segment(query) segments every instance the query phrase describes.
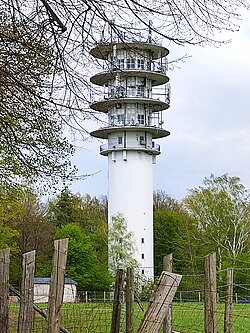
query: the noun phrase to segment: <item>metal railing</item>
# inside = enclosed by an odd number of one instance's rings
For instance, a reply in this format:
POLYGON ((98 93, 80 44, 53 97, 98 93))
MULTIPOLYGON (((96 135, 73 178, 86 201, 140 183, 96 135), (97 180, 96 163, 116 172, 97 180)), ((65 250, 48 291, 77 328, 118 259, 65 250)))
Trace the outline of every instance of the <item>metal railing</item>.
POLYGON ((160 145, 153 142, 152 141, 152 145, 150 145, 146 143, 144 144, 140 144, 136 141, 132 142, 128 142, 126 145, 126 147, 124 147, 124 144, 119 144, 116 142, 111 142, 104 144, 100 146, 100 152, 103 152, 109 150, 119 150, 123 149, 142 150, 142 149, 156 151, 160 152, 160 145))
MULTIPOLYGON (((96 89, 96 94, 93 96, 91 96, 91 103, 93 103, 100 102, 104 100, 121 99, 134 99, 134 98, 138 99, 138 100, 147 98, 148 99, 156 100, 156 99, 162 102, 170 104, 170 87, 171 86, 167 85, 166 86, 154 88, 153 87, 152 92, 149 93, 148 89, 145 88, 144 90, 140 89, 136 85, 133 91, 131 88, 126 88, 122 86, 115 86, 113 90, 109 92, 108 91, 104 91, 104 92, 100 89, 96 89), (98 95, 97 93, 98 90, 98 95)), ((150 100, 149 103, 150 105, 150 100)))

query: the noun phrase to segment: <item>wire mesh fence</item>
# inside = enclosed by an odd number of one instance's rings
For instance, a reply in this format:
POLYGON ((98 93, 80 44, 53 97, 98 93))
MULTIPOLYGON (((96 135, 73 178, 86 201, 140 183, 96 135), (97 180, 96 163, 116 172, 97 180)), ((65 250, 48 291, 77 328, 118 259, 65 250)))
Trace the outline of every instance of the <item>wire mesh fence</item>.
MULTIPOLYGON (((62 307, 62 317, 61 324, 71 333, 110 333, 111 325, 114 291, 108 292, 79 291, 76 303, 64 303, 62 307)), ((184 333, 204 332, 204 292, 203 288, 188 290, 184 290, 183 286, 187 285, 191 278, 196 280, 198 285, 202 286, 203 275, 189 276, 183 275, 181 284, 175 296, 172 306, 172 315, 173 331, 184 333)), ((235 281, 234 286, 237 291, 233 295, 232 332, 237 333, 250 333, 250 284, 240 284, 235 281)), ((226 281, 221 281, 221 283, 217 288, 217 327, 218 333, 224 332, 224 317, 226 294, 226 281)), ((19 308, 19 303, 10 303, 9 308, 9 333, 17 333, 17 327, 19 308)), ((134 317, 135 333, 137 330, 145 310, 148 304, 148 299, 142 297, 140 305, 135 299, 134 317)), ((46 333, 46 321, 37 313, 35 312, 33 333, 46 333)), ((126 333, 126 327, 125 298, 124 296, 122 308, 120 327, 120 333, 126 333)), ((47 311, 47 304, 38 304, 43 310, 47 311)))
MULTIPOLYGON (((172 304, 172 332, 191 333, 207 332, 205 327, 207 325, 205 317, 207 297, 206 290, 215 296, 215 306, 212 310, 215 314, 216 318, 214 322, 215 328, 212 332, 225 333, 225 332, 240 333, 250 333, 250 288, 249 267, 237 267, 233 269, 234 277, 232 284, 231 295, 228 294, 228 285, 227 270, 217 270, 216 282, 215 289, 208 290, 204 288, 206 277, 206 270, 197 275, 182 275, 182 280, 175 294, 172 304), (225 331, 225 305, 228 301, 230 295, 232 304, 231 320, 231 331, 225 331)), ((115 291, 78 291, 74 302, 63 303, 61 309, 61 326, 66 330, 63 332, 76 333, 111 333, 112 319, 115 295, 115 291)), ((145 312, 150 303, 149 298, 154 287, 154 283, 143 280, 140 286, 135 283, 135 289, 133 301, 134 307, 132 314, 134 323, 134 332, 137 332, 145 312)), ((18 333, 18 321, 20 306, 20 297, 13 293, 9 298, 9 322, 8 333, 18 333)), ((119 325, 119 333, 126 333, 127 329, 126 298, 126 292, 123 288, 119 301, 121 306, 121 313, 119 325)), ((38 313, 34 311, 34 322, 32 333, 47 333, 47 321, 38 313)), ((43 310, 45 314, 48 314, 48 303, 38 303, 39 308, 43 310)), ((159 277, 155 277, 154 280, 159 282, 159 277)))

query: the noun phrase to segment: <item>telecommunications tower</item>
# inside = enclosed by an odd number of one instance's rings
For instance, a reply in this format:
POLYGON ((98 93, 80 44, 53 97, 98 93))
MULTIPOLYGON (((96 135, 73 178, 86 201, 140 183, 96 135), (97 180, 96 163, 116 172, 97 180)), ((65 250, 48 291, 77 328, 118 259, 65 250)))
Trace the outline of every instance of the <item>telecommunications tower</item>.
POLYGON ((129 40, 123 36, 117 35, 108 41, 102 41, 93 48, 90 52, 93 57, 103 60, 103 71, 91 77, 91 83, 103 87, 103 96, 100 101, 95 101, 90 105, 91 109, 107 114, 107 124, 92 132, 92 136, 103 139, 107 139, 107 144, 103 144, 100 148, 100 154, 108 157, 108 206, 109 222, 117 213, 122 213, 127 223, 128 231, 132 232, 134 236, 136 253, 134 258, 139 262, 141 274, 152 278, 154 273, 153 262, 153 174, 152 165, 156 163, 156 156, 160 154, 160 146, 153 140, 165 137, 171 134, 163 126, 162 111, 169 108, 169 88, 167 84, 169 79, 166 74, 168 49, 152 41, 151 37, 145 42, 129 40))

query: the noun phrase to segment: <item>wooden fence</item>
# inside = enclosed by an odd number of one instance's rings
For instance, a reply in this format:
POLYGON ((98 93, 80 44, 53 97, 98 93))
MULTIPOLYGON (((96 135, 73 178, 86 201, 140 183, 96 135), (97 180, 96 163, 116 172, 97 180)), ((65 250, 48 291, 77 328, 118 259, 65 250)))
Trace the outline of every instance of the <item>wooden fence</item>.
MULTIPOLYGON (((23 253, 21 291, 19 291, 9 285, 10 249, 0 250, 0 333, 8 333, 9 319, 9 289, 19 297, 20 303, 18 321, 17 333, 32 333, 34 322, 34 311, 38 312, 46 321, 46 333, 70 333, 69 330, 61 325, 61 312, 63 301, 63 296, 67 255, 68 243, 68 239, 63 239, 54 241, 54 251, 52 272, 51 275, 48 304, 48 308, 46 312, 33 303, 34 297, 35 250, 24 254, 23 253)), ((158 333, 168 311, 181 279, 181 275, 166 272, 162 272, 160 279, 152 295, 147 309, 141 322, 138 333, 158 333)), ((125 272, 118 269, 114 295, 111 328, 111 333, 119 333, 125 281, 125 272)), ((127 268, 125 292, 126 298, 126 333, 134 333, 134 298, 135 294, 134 285, 134 272, 132 268, 127 268)))
MULTIPOLYGON (((204 257, 204 333, 218 333, 217 316, 217 305, 218 301, 217 297, 216 268, 216 253, 211 253, 204 257)), ((224 323, 224 333, 232 333, 232 319, 233 313, 232 309, 233 301, 233 269, 228 267, 227 272, 226 297, 225 300, 224 323)), ((171 304, 170 306, 167 315, 164 321, 163 328, 163 333, 172 333, 172 319, 171 304)), ((163 262, 163 268, 167 271, 172 271, 172 253, 168 256, 164 257, 163 262)))
POLYGON ((0 285, 0 333, 8 333, 8 327, 9 317, 8 313, 9 305, 9 289, 20 298, 20 304, 17 333, 33 333, 33 322, 34 310, 38 312, 47 322, 47 333, 59 333, 60 331, 64 333, 71 333, 60 325, 60 310, 63 302, 64 280, 66 266, 68 243, 68 239, 63 239, 54 241, 55 249, 53 259, 53 264, 50 285, 50 289, 47 314, 33 303, 34 295, 34 283, 35 261, 35 251, 33 251, 23 254, 23 258, 22 267, 23 271, 22 275, 21 290, 19 291, 9 285, 9 275, 10 253, 10 249, 0 250, 0 281, 4 281, 0 285))
MULTIPOLYGON (((9 290, 15 293, 20 299, 17 333, 33 333, 34 311, 38 312, 44 319, 46 323, 46 333, 71 333, 68 328, 61 326, 61 312, 63 301, 63 296, 67 255, 68 239, 56 240, 54 244, 55 248, 53 259, 53 266, 51 275, 48 307, 46 312, 40 309, 37 305, 33 303, 34 293, 35 251, 28 252, 23 255, 21 291, 18 291, 9 285, 10 249, 0 250, 0 333, 8 333, 8 329, 9 315, 8 311, 9 305, 9 290)), ((146 310, 136 333, 158 333, 162 327, 164 333, 172 333, 172 303, 181 279, 181 275, 172 273, 172 255, 164 257, 163 266, 164 270, 161 275, 157 284, 151 296, 146 310)), ((134 322, 134 299, 140 304, 140 299, 134 288, 134 272, 132 268, 127 268, 126 273, 122 270, 118 270, 116 280, 113 303, 113 307, 110 333, 120 333, 122 306, 124 299, 124 292, 125 290, 126 310, 126 333, 135 333, 134 322)), ((204 258, 204 333, 217 333, 217 308, 216 267, 216 258, 215 253, 211 253, 204 258)), ((224 316, 224 333, 232 333, 233 273, 233 269, 227 269, 227 291, 224 316)))

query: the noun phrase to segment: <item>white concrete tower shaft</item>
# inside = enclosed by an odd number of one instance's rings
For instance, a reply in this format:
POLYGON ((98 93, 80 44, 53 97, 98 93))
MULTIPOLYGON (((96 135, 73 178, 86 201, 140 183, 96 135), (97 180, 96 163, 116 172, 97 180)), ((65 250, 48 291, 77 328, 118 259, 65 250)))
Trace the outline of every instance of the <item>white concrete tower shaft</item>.
POLYGON ((107 70, 92 76, 91 82, 100 86, 104 86, 104 98, 91 104, 93 110, 107 113, 108 117, 107 125, 91 133, 92 136, 108 140, 108 143, 101 146, 101 154, 108 157, 109 222, 113 216, 122 213, 127 223, 128 230, 134 234, 136 252, 134 257, 140 264, 141 273, 153 278, 153 193, 152 166, 155 162, 156 156, 160 154, 160 147, 152 140, 170 135, 168 131, 162 128, 162 111, 169 107, 169 93, 165 86, 160 91, 158 86, 165 85, 169 80, 166 74, 167 67, 166 58, 168 50, 162 46, 151 43, 143 43, 135 42, 131 43, 118 42, 114 43, 100 44, 91 50, 91 54, 95 57, 106 61, 107 70))

